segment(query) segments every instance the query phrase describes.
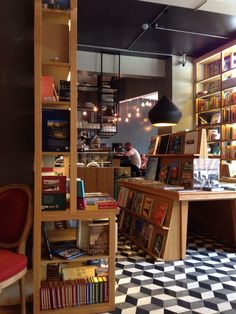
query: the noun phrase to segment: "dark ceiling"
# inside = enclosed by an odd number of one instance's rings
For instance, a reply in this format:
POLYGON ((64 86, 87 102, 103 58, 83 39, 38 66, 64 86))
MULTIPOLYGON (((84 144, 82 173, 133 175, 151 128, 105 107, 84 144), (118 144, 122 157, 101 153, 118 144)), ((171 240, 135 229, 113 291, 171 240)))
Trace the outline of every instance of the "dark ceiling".
POLYGON ((196 58, 236 38, 236 16, 228 15, 165 5, 133 0, 78 0, 78 49, 81 50, 127 54, 151 57, 165 57, 171 55, 185 55, 196 58), (149 27, 145 30, 141 27, 144 24, 149 27))

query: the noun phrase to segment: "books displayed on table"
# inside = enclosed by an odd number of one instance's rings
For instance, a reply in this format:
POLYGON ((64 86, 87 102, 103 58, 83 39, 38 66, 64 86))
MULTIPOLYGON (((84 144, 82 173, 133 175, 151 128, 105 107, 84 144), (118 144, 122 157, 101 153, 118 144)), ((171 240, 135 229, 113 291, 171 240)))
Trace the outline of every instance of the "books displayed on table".
POLYGON ((157 230, 153 238, 152 248, 152 252, 158 257, 160 257, 162 253, 164 241, 164 235, 160 233, 157 230))
POLYGON ((166 215, 169 204, 163 201, 158 201, 158 202, 155 208, 153 208, 153 209, 151 217, 153 222, 158 225, 163 225, 166 215))
POLYGON ((150 197, 145 195, 143 205, 141 211, 141 215, 146 218, 149 218, 150 216, 150 215, 152 208, 153 202, 153 198, 150 197))
POLYGON ((140 213, 141 211, 142 204, 144 195, 144 193, 136 191, 134 193, 132 204, 131 211, 133 211, 137 213, 140 213))

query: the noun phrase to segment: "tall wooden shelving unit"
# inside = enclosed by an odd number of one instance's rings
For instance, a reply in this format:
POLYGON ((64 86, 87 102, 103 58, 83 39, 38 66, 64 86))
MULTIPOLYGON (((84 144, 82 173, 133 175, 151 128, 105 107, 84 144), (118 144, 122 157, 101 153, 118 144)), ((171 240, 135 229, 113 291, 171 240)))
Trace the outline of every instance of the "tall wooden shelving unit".
POLYGON ((35 0, 35 31, 34 35, 35 45, 35 59, 34 63, 35 75, 35 151, 34 170, 35 174, 34 189, 34 248, 33 257, 34 279, 34 314, 45 313, 40 307, 40 290, 41 282, 44 278, 45 269, 48 264, 54 262, 58 263, 63 262, 74 264, 88 260, 96 260, 100 258, 108 259, 109 273, 109 289, 108 302, 103 303, 86 305, 78 307, 66 307, 62 309, 55 309, 52 313, 78 313, 92 313, 105 312, 114 310, 115 298, 115 238, 114 234, 115 226, 115 216, 116 214, 114 210, 77 210, 77 189, 76 185, 77 173, 77 168, 76 166, 77 158, 77 75, 76 59, 77 35, 77 0, 70 0, 70 8, 67 10, 43 8, 42 0, 35 0), (42 168, 45 156, 51 156, 56 157, 58 152, 50 152, 42 151, 42 113, 43 109, 70 110, 70 146, 69 151, 60 153, 64 158, 67 169, 66 174, 70 181, 70 195, 69 204, 65 211, 41 211, 42 187, 42 168), (83 220, 104 219, 108 219, 109 225, 109 253, 105 256, 92 256, 84 255, 81 257, 68 261, 57 258, 50 260, 42 256, 41 244, 41 226, 42 222, 50 222, 72 220, 83 220), (59 89, 60 80, 66 80, 70 81, 70 101, 42 101, 42 85, 41 80, 44 75, 53 77, 56 89, 59 89))
MULTIPOLYGON (((210 156, 222 159, 221 160, 222 170, 224 165, 228 163, 230 164, 235 163, 236 157, 236 129, 235 125, 236 121, 236 94, 235 90, 236 84, 236 42, 235 40, 211 52, 200 57, 194 61, 195 67, 195 107, 195 124, 196 128, 200 129, 203 127, 207 129, 208 151, 210 156)), ((222 175, 225 176, 225 171, 222 171, 222 175)))

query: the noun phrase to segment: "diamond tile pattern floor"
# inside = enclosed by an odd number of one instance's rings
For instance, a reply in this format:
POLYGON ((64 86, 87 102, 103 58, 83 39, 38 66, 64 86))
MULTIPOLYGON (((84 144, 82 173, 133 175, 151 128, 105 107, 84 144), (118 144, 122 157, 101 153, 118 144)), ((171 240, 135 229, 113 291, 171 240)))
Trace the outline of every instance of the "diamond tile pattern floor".
POLYGON ((207 236, 200 236, 193 234, 188 237, 188 242, 186 256, 184 260, 164 262, 153 261, 128 240, 124 236, 119 236, 116 266, 116 308, 113 314, 131 314, 135 313, 139 314, 180 313, 204 313, 208 314, 221 313, 229 314, 236 313, 236 248, 207 236))

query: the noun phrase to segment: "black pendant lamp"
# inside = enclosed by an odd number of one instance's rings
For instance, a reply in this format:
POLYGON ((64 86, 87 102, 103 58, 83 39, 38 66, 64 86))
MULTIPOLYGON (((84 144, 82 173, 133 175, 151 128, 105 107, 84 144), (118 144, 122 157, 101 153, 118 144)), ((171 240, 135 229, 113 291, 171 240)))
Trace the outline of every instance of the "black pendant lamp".
POLYGON ((173 103, 168 97, 164 95, 160 100, 159 99, 150 111, 149 111, 148 115, 149 119, 153 126, 159 127, 164 126, 173 126, 177 125, 182 116, 182 114, 180 110, 173 103))

